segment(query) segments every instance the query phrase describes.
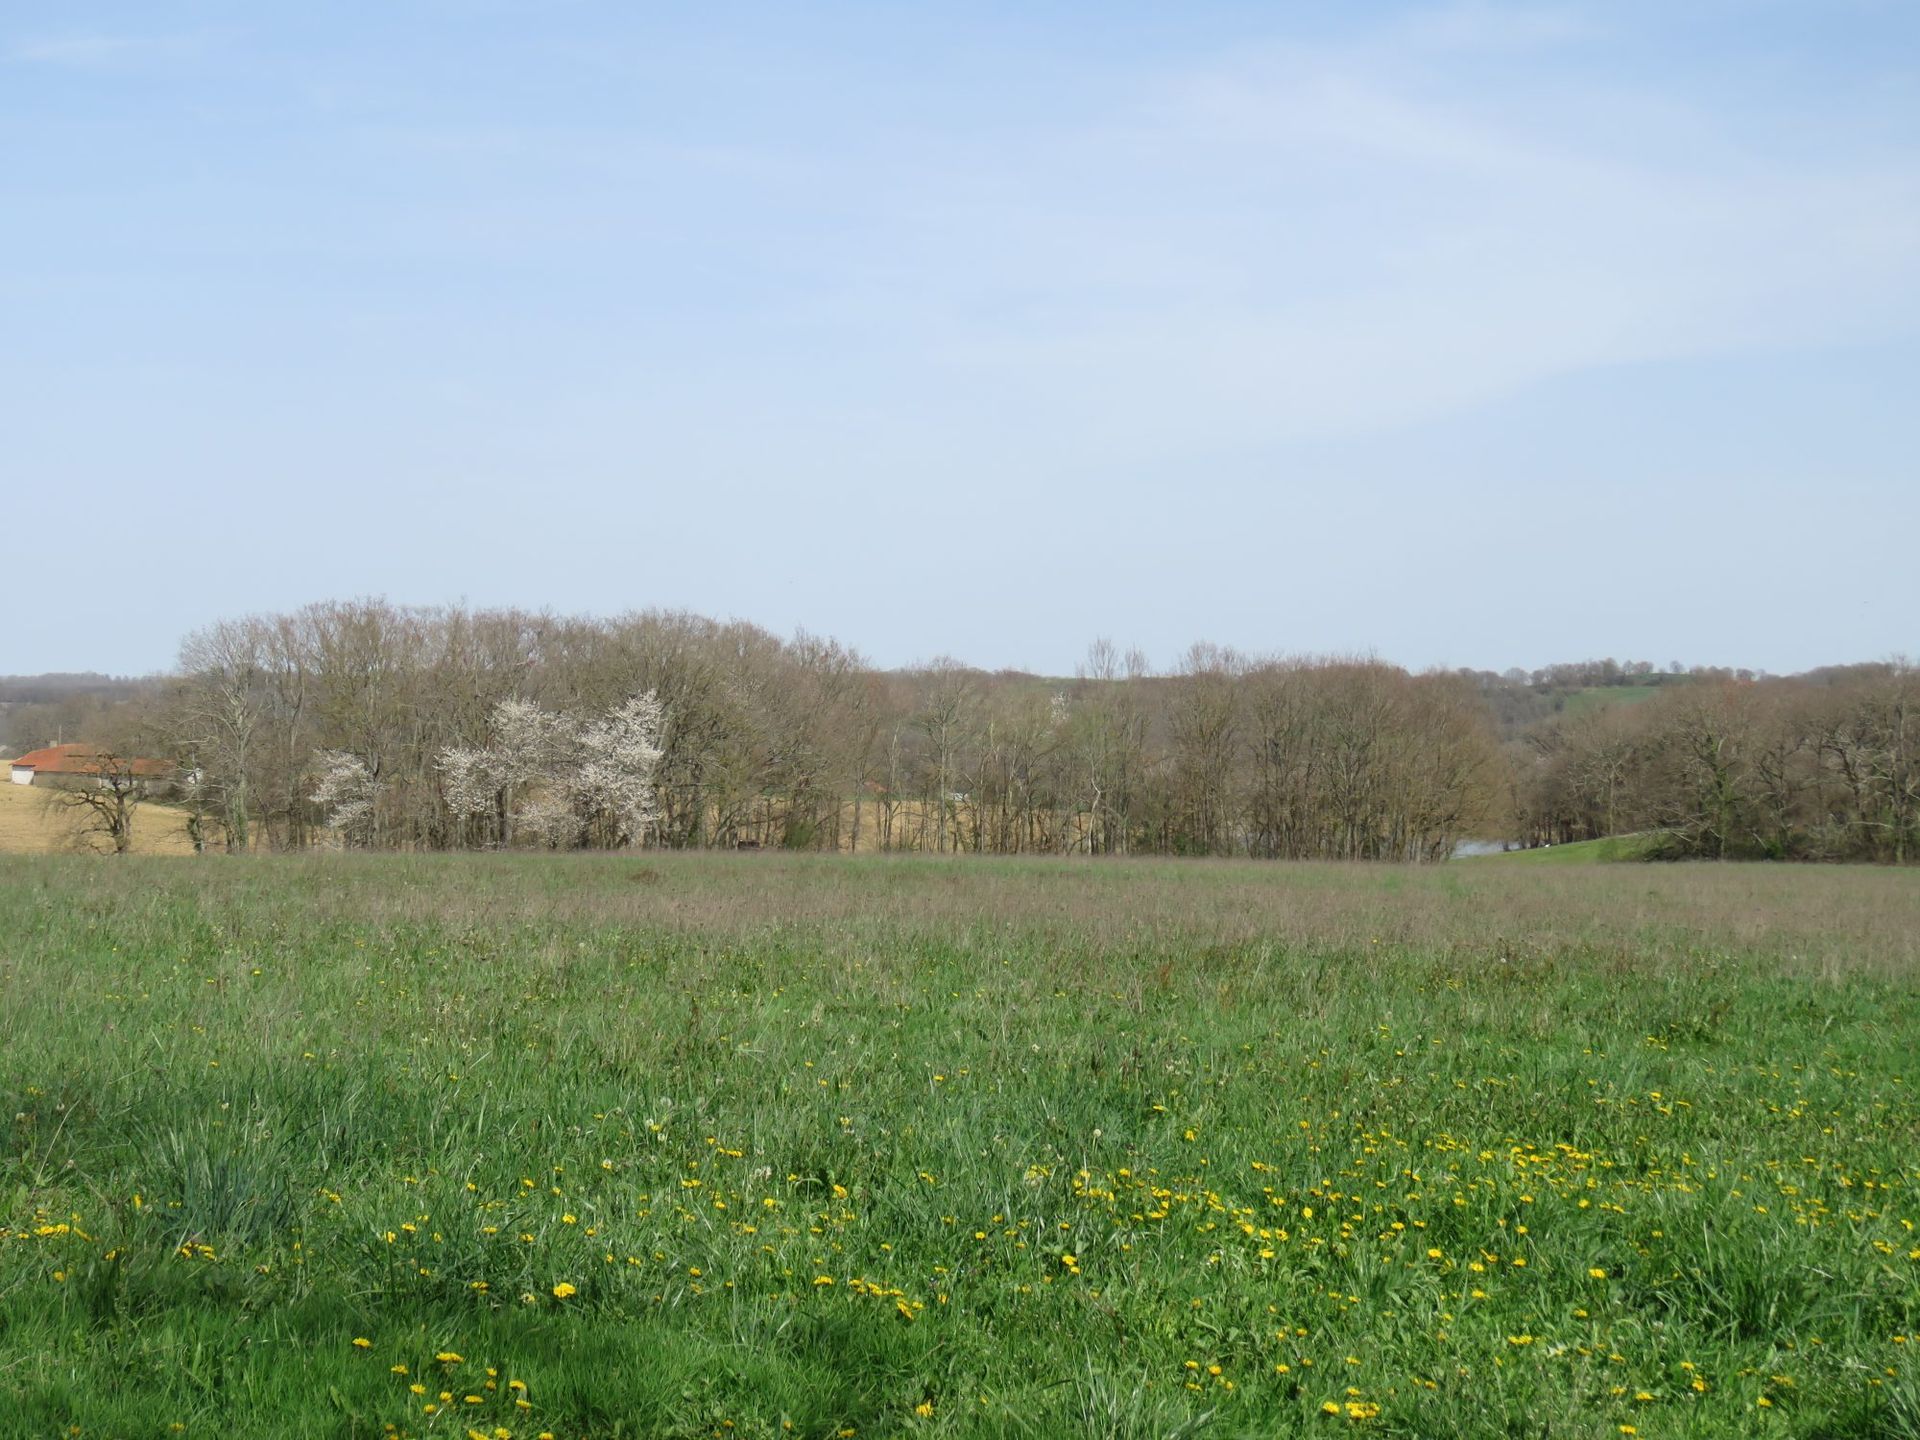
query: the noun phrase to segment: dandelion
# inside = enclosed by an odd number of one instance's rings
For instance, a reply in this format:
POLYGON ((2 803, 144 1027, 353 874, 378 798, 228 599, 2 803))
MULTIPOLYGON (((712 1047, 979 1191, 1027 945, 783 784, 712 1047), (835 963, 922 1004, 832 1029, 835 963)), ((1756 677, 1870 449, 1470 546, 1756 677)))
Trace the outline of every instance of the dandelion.
POLYGON ((370 1349, 372 1344, 371 1339, 364 1337, 356 1337, 350 1342, 354 1347, 363 1350, 370 1349))
POLYGON ((564 1300, 578 1294, 577 1287, 568 1282, 562 1281, 552 1286, 552 1293, 556 1299, 564 1300))

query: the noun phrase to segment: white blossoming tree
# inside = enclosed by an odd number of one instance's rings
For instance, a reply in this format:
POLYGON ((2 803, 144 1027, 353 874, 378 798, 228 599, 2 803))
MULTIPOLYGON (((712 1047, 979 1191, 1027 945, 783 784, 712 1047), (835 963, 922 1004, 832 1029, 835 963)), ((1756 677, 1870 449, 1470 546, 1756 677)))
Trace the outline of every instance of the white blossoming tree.
POLYGON ((492 816, 498 842, 507 846, 523 839, 558 848, 582 844, 625 845, 643 842, 658 816, 656 773, 662 753, 663 708, 652 691, 632 698, 585 725, 526 700, 512 699, 497 704, 491 717, 489 743, 482 747, 449 746, 436 757, 446 803, 457 817, 492 816))
POLYGON ((365 845, 372 839, 380 782, 362 757, 346 751, 322 751, 315 756, 321 779, 310 799, 326 812, 325 824, 341 832, 349 845, 365 845))
POLYGON ((490 741, 485 747, 452 746, 442 750, 436 760, 449 810, 461 817, 491 815, 500 844, 512 845, 522 832, 547 844, 572 843, 552 793, 555 781, 571 768, 578 745, 577 726, 566 716, 548 711, 533 702, 515 697, 497 703, 490 717, 490 741))
POLYGON ((580 761, 571 783, 577 808, 590 830, 598 830, 614 846, 630 845, 644 840, 659 818, 656 772, 663 753, 664 708, 652 691, 632 697, 583 730, 580 739, 580 761))

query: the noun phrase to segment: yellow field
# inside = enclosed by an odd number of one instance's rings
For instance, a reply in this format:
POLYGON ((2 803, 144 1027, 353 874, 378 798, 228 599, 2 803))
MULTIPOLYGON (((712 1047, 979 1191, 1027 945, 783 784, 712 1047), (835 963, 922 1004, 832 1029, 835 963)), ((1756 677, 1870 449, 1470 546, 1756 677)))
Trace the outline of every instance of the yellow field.
MULTIPOLYGON (((104 837, 86 835, 80 823, 83 813, 51 808, 47 805, 48 790, 40 786, 22 786, 0 781, 0 853, 62 853, 111 848, 104 837)), ((186 812, 171 806, 144 804, 136 812, 133 828, 133 852, 140 854, 192 854, 192 845, 185 828, 186 812)))

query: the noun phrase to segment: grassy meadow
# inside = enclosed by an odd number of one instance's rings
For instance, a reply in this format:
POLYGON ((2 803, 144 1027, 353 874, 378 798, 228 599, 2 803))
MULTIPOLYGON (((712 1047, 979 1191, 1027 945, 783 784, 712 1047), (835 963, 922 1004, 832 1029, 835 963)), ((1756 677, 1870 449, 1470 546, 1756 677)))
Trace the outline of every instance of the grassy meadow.
POLYGON ((885 860, 819 856, 0 858, 0 1075, 10 1116, 0 1190, 0 1436, 850 1437, 855 1436, 1920 1436, 1920 875, 1872 869, 1467 863, 1419 870, 1222 863, 885 860))
MULTIPOLYGON (((8 782, 0 765, 0 854, 42 854, 105 853, 112 849, 106 837, 89 832, 84 813, 50 806, 48 785, 22 786, 8 782)), ((185 855, 193 853, 186 812, 174 806, 148 802, 137 809, 132 830, 134 854, 185 855)))

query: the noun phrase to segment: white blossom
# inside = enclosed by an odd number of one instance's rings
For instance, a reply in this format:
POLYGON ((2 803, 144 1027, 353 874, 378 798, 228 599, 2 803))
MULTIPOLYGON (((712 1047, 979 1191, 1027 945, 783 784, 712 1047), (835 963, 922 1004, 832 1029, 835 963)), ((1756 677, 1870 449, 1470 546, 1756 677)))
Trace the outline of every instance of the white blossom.
POLYGON ((499 787, 490 750, 455 746, 440 751, 435 764, 442 777, 442 790, 449 808, 456 815, 467 816, 489 812, 499 787))
POLYGON ((562 782, 535 793, 513 813, 516 834, 552 848, 568 848, 580 842, 584 827, 570 791, 562 782))
POLYGON ((610 819, 618 843, 629 844, 642 839, 659 817, 655 776, 663 751, 664 709, 652 691, 631 698, 585 729, 580 738, 581 761, 572 783, 577 803, 590 815, 610 819))
POLYGON ((501 839, 523 838, 559 848, 598 838, 615 845, 640 842, 659 817, 655 776, 662 753, 663 708, 652 691, 633 697, 586 725, 518 697, 498 703, 490 716, 490 739, 484 747, 449 746, 435 758, 448 808, 457 816, 503 813, 507 830, 501 839))
POLYGON ((326 824, 345 833, 350 841, 366 839, 371 829, 380 785, 372 770, 360 756, 345 751, 321 751, 315 757, 321 772, 321 778, 310 799, 326 811, 326 824))
POLYGON ((492 739, 488 751, 499 786, 527 785, 545 781, 572 763, 577 745, 577 725, 569 716, 545 710, 536 703, 515 697, 497 703, 491 716, 492 739))

